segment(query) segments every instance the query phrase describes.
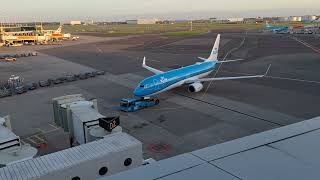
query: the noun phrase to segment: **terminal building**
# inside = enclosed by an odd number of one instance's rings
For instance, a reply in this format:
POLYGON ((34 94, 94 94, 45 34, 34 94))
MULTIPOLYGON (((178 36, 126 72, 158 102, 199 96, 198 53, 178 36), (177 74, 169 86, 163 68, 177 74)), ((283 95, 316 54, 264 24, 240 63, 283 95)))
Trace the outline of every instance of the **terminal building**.
POLYGON ((295 22, 301 22, 302 21, 302 17, 300 16, 290 16, 288 19, 288 21, 295 22))
POLYGON ((50 38, 46 33, 42 26, 17 26, 15 27, 1 27, 0 30, 1 37, 0 41, 5 44, 16 44, 31 43, 44 42, 49 40, 50 38))
POLYGON ((62 33, 62 26, 55 30, 45 30, 42 25, 24 26, 20 26, 16 25, 18 26, 6 26, 0 27, 0 45, 6 45, 10 46, 26 44, 45 44, 49 41, 57 41, 63 39, 71 39, 71 34, 67 33, 67 34, 62 33))
POLYGON ((232 23, 243 23, 244 22, 244 18, 240 17, 235 17, 231 18, 228 18, 227 20, 232 23))
POLYGON ((155 24, 160 21, 158 20, 160 19, 137 19, 135 20, 127 20, 126 23, 130 25, 145 24, 155 24))
POLYGON ((78 21, 70 21, 70 25, 81 25, 82 23, 83 22, 76 20, 78 21))
POLYGON ((306 16, 302 16, 302 21, 308 21, 306 22, 310 21, 311 22, 317 20, 317 16, 313 15, 304 15, 306 16))
POLYGON ((9 44, 16 44, 21 43, 21 44, 26 42, 31 43, 31 42, 34 43, 48 40, 48 36, 47 38, 42 32, 43 32, 42 26, 22 26, 18 27, 1 27, 0 30, 1 39, 0 40, 2 43, 9 44))

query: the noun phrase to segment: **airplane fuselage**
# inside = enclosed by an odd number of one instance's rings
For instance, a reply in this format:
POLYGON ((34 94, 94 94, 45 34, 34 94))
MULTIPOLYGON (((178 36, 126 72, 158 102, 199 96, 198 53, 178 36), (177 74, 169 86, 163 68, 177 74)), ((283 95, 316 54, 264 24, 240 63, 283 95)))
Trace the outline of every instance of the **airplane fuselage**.
POLYGON ((288 29, 287 27, 281 27, 277 28, 273 28, 272 30, 276 32, 285 31, 289 30, 288 29))
POLYGON ((287 27, 278 27, 268 26, 267 29, 272 30, 274 32, 287 31, 290 29, 287 27))
POLYGON ((165 72, 161 74, 155 75, 147 78, 140 82, 138 86, 136 87, 134 91, 134 95, 140 97, 146 97, 150 96, 155 95, 164 91, 166 91, 182 85, 187 81, 190 80, 194 80, 202 78, 208 75, 215 69, 216 63, 215 61, 208 61, 206 62, 198 63, 196 64, 165 72))

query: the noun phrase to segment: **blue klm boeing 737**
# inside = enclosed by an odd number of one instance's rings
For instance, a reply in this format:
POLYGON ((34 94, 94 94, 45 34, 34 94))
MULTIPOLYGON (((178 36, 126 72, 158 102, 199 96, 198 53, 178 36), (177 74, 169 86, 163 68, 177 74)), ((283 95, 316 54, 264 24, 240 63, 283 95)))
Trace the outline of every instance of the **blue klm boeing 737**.
POLYGON ((146 64, 146 59, 144 56, 142 67, 154 73, 155 75, 147 78, 140 82, 138 86, 134 89, 134 95, 140 97, 149 97, 174 88, 187 84, 189 85, 188 88, 189 92, 198 92, 202 90, 203 86, 202 82, 210 81, 229 80, 241 79, 256 78, 260 78, 265 76, 269 70, 270 66, 267 71, 264 75, 245 76, 235 77, 229 77, 207 78, 203 78, 210 74, 216 68, 219 63, 238 61, 238 60, 217 61, 220 39, 220 33, 216 39, 215 43, 210 55, 208 59, 199 57, 204 62, 199 62, 193 65, 188 66, 164 72, 148 66, 146 64))

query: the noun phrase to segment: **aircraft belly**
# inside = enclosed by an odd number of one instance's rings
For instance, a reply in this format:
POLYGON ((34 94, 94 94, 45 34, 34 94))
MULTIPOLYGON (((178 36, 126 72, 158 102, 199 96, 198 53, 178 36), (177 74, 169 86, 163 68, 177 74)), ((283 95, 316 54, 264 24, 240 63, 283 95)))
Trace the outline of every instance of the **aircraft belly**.
POLYGON ((165 88, 153 93, 147 96, 151 96, 164 92, 175 88, 178 87, 183 86, 181 85, 185 84, 186 81, 191 80, 196 80, 207 76, 213 71, 210 71, 208 72, 194 76, 190 78, 182 80, 171 85, 165 88))
POLYGON ((180 82, 182 81, 178 82, 167 87, 163 89, 161 89, 161 90, 156 92, 149 95, 147 96, 151 96, 167 91, 173 89, 182 85, 184 84, 180 82))
POLYGON ((202 74, 200 74, 196 76, 194 76, 190 78, 183 80, 183 85, 186 81, 190 81, 200 79, 205 77, 209 75, 212 71, 207 72, 202 74))

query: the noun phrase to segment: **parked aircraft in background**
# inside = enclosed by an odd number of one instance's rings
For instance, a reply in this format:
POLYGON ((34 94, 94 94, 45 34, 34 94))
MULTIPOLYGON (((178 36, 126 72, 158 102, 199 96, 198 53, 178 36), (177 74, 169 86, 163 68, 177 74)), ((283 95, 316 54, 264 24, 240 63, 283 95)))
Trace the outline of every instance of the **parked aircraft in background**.
POLYGON ((287 31, 289 30, 289 27, 280 26, 276 27, 275 27, 271 25, 267 22, 266 23, 266 29, 269 30, 270 30, 276 33, 287 31))
POLYGON ((44 30, 45 34, 50 37, 50 38, 54 40, 65 39, 71 39, 71 34, 69 33, 62 33, 62 27, 63 29, 62 25, 60 25, 57 30, 44 30))

